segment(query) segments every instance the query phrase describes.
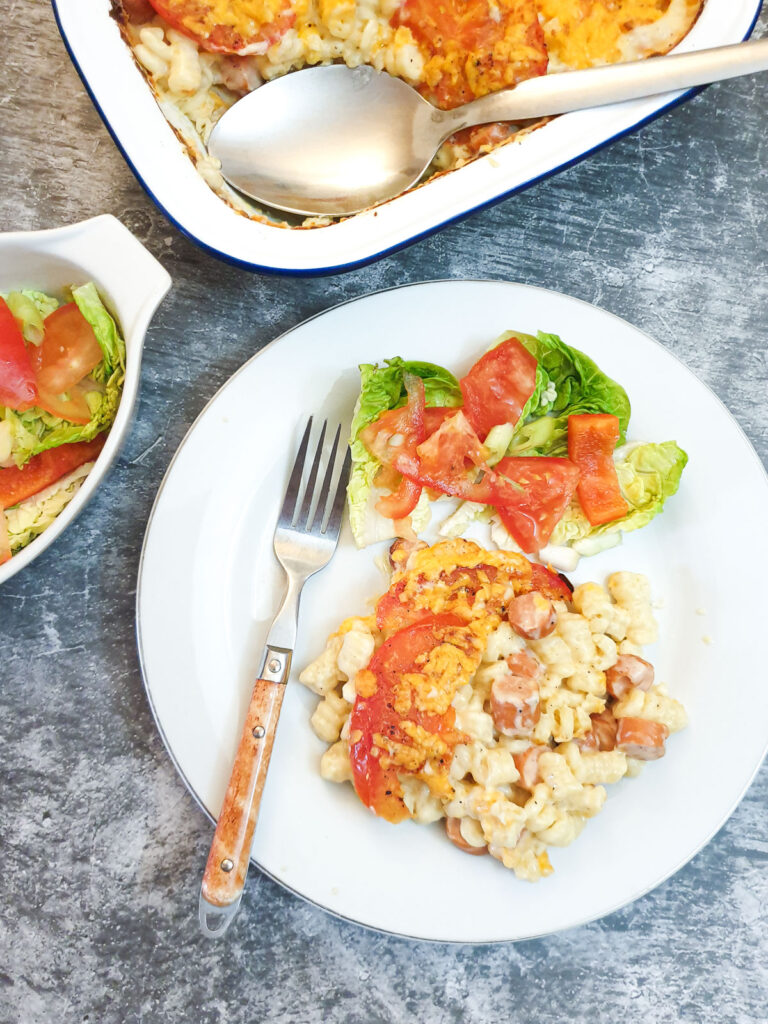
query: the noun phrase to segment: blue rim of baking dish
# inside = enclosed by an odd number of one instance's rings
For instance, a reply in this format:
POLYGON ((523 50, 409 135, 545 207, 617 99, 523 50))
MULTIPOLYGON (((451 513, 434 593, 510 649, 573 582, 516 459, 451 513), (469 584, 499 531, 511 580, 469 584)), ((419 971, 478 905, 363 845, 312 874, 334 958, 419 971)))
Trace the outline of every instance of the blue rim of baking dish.
MULTIPOLYGON (((58 8, 58 0, 50 0, 58 29, 71 61, 96 110, 118 149, 136 178, 149 197, 172 224, 185 236, 207 253, 233 266, 254 272, 295 277, 314 277, 345 273, 363 267, 402 250, 415 243, 478 212, 489 208, 579 163, 586 158, 648 124, 666 112, 680 105, 702 92, 707 86, 692 88, 647 116, 588 150, 500 194, 445 219, 427 229, 371 255, 346 263, 328 266, 302 269, 267 266, 235 257, 206 243, 172 215, 155 194, 139 172, 124 147, 97 99, 74 53, 62 24, 58 8)), ((757 0, 756 11, 743 39, 749 38, 760 15, 763 0, 757 0)))

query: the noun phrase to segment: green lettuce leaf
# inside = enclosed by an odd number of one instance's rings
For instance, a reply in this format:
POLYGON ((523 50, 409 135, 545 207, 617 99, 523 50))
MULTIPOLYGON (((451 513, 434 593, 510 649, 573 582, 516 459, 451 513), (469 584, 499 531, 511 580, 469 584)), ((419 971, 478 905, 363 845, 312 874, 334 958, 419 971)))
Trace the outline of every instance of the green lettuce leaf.
POLYGON ((77 492, 92 467, 92 463, 86 463, 49 487, 5 511, 6 522, 11 549, 14 554, 45 530, 65 508, 77 492))
POLYGON ((602 526, 592 527, 577 500, 573 501, 553 531, 550 544, 571 546, 581 554, 589 555, 619 542, 618 534, 641 528, 661 512, 666 500, 678 490, 681 474, 688 460, 687 454, 673 441, 659 443, 647 443, 628 446, 624 452, 617 451, 616 468, 621 490, 630 507, 628 513, 620 519, 602 526))
POLYGON ((581 352, 567 345, 556 335, 540 332, 535 336, 510 331, 537 360, 537 381, 535 390, 524 410, 507 451, 507 455, 534 455, 563 456, 567 454, 567 420, 569 415, 584 413, 609 413, 617 416, 620 424, 619 444, 624 444, 631 410, 629 399, 621 386, 603 373, 591 359, 581 352))
POLYGON ((44 316, 38 306, 29 295, 19 291, 11 291, 6 297, 6 302, 14 317, 18 322, 25 340, 37 346, 42 343, 44 332, 44 316))
MULTIPOLYGON (((404 379, 408 373, 418 376, 424 381, 426 406, 459 406, 463 402, 457 379, 448 370, 435 364, 417 361, 407 361, 396 357, 385 361, 384 365, 360 364, 361 388, 353 416, 350 438, 352 465, 347 492, 349 516, 354 538, 359 547, 393 536, 391 521, 384 518, 373 508, 378 497, 374 487, 374 479, 381 465, 358 438, 361 430, 385 411, 403 406, 407 398, 404 379)), ((429 518, 429 505, 425 503, 415 509, 411 518, 415 530, 423 529, 429 518)))

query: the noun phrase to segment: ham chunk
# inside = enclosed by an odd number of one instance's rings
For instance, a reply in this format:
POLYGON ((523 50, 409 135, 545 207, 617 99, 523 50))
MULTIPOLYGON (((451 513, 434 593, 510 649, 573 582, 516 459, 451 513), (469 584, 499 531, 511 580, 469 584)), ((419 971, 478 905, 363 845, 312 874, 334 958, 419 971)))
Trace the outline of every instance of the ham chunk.
POLYGON ((535 677, 514 674, 510 673, 495 679, 492 685, 490 697, 491 711, 496 729, 504 735, 515 737, 530 736, 540 716, 540 696, 538 682, 535 677))
POLYGON ((549 748, 538 745, 532 745, 522 752, 513 756, 514 762, 520 776, 517 784, 525 789, 532 790, 537 783, 542 781, 539 772, 539 760, 541 753, 549 748))
POLYGON ((536 591, 532 591, 514 598, 510 603, 507 614, 509 622, 517 634, 523 638, 537 640, 547 636, 555 629, 556 615, 552 602, 536 591))
POLYGON ((461 818, 447 817, 445 821, 446 834, 452 843, 464 852, 473 855, 482 855, 488 853, 487 845, 476 846, 469 843, 464 839, 461 830, 461 818))
POLYGON ((576 740, 579 747, 584 750, 610 751, 616 749, 616 738, 619 725, 611 710, 607 709, 602 712, 591 716, 592 727, 583 737, 576 740))
POLYGON ((628 717, 619 719, 618 729, 615 746, 629 757, 645 761, 658 759, 665 754, 665 740, 669 733, 667 728, 662 724, 645 719, 628 717))
POLYGON ((633 687, 648 692, 654 681, 654 668, 649 662, 635 655, 621 655, 613 666, 606 670, 606 684, 607 692, 613 697, 618 699, 623 696, 633 687))

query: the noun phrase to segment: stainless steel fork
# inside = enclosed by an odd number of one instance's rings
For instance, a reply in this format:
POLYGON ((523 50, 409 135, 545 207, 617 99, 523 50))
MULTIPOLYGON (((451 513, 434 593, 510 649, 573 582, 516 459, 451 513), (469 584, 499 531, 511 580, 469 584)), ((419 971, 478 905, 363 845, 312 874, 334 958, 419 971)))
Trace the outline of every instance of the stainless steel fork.
POLYGON ((297 634, 299 599, 304 582, 328 563, 338 545, 351 454, 347 451, 333 493, 332 489, 342 426, 337 429, 320 487, 318 483, 327 427, 324 421, 305 487, 302 483, 313 422, 310 416, 294 465, 274 536, 274 551, 287 576, 287 590, 268 634, 259 676, 255 684, 232 772, 216 828, 201 887, 199 917, 202 930, 209 938, 223 935, 238 910, 249 865, 251 846, 297 634))

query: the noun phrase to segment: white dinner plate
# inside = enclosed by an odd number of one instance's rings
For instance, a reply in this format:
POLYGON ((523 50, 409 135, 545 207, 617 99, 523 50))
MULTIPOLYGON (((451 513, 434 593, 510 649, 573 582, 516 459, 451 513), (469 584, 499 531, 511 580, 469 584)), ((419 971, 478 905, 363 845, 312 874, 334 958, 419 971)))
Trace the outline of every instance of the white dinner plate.
MULTIPOLYGON (((768 492, 765 472, 743 433, 716 397, 663 347, 624 321, 587 303, 547 290, 500 282, 452 281, 422 284, 377 293, 336 307, 296 327, 254 357, 219 391, 192 427, 169 468, 152 512, 142 555, 137 603, 139 650, 149 700, 169 752, 189 789, 209 815, 216 816, 223 798, 267 625, 276 608, 282 584, 270 541, 289 470, 308 412, 349 421, 357 392, 356 363, 396 356, 437 361, 460 375, 504 329, 556 332, 626 386, 633 406, 629 439, 676 440, 691 456, 679 492, 652 525, 625 538, 623 545, 581 563, 573 581, 599 580, 619 568, 648 574, 658 608, 660 640, 650 652, 659 677, 687 707, 691 725, 670 740, 664 760, 647 765, 641 777, 610 787, 606 806, 571 847, 552 851, 554 875, 534 885, 520 881, 491 857, 469 858, 446 841, 441 826, 392 825, 369 814, 349 787, 322 781, 316 768, 325 746, 312 732, 308 720, 318 698, 292 679, 288 686, 253 850, 254 862, 279 883, 339 916, 385 931, 425 939, 472 942, 520 939, 549 933, 605 915, 652 889, 688 861, 727 819, 756 772, 768 741, 768 698, 758 624, 768 619, 766 591, 768 492), (749 557, 734 538, 749 538, 749 557)), ((385 588, 372 549, 356 550, 346 526, 335 558, 304 590, 294 673, 321 651, 327 635, 348 615, 368 613, 368 600, 385 588)))
MULTIPOLYGON (((409 244, 462 217, 521 190, 575 162, 657 116, 697 90, 678 92, 563 115, 516 141, 381 205, 321 228, 288 230, 242 216, 211 190, 192 163, 185 148, 160 109, 112 15, 112 0, 52 0, 54 13, 71 58, 113 138, 146 191, 176 226, 210 253, 247 268, 293 274, 325 273, 361 265, 409 244)), ((760 10, 760 0, 707 0, 700 16, 674 52, 683 52, 739 42, 750 34, 760 10)))

